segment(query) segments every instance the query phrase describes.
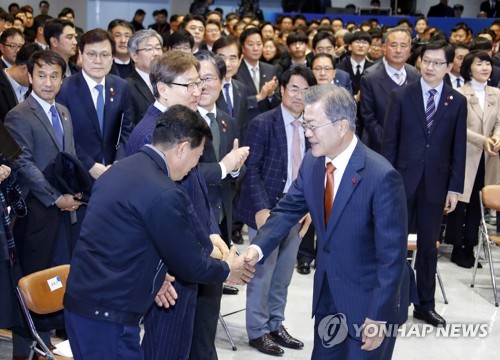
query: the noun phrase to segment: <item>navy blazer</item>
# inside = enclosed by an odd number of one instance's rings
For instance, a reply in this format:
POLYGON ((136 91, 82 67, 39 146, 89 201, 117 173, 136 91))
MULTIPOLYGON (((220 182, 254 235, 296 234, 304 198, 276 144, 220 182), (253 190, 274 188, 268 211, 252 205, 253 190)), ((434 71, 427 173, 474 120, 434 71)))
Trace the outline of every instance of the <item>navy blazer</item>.
MULTIPOLYGON (((246 86, 248 97, 248 120, 250 121, 258 115, 264 112, 274 108, 280 105, 281 101, 278 95, 278 91, 273 95, 271 99, 267 98, 257 103, 256 96, 258 93, 253 82, 252 77, 244 61, 242 60, 235 78, 246 86)), ((259 61, 260 86, 262 87, 264 83, 269 81, 276 75, 276 71, 275 67, 269 64, 259 61)))
POLYGON ((433 125, 429 135, 427 130, 423 92, 420 81, 394 90, 390 96, 383 134, 382 153, 401 174, 405 185, 406 197, 410 198, 416 192, 421 181, 425 182, 425 189, 427 200, 435 204, 444 204, 448 191, 463 193, 465 172, 467 101, 464 96, 449 86, 444 84, 433 125))
POLYGON ((125 80, 110 74, 106 75, 105 86, 104 134, 101 134, 97 114, 89 88, 82 74, 83 70, 65 79, 57 97, 58 101, 67 107, 72 115, 77 155, 87 169, 92 168, 96 162, 106 165, 112 164, 125 156, 125 146, 131 131, 131 109, 127 84, 125 80))
MULTIPOLYGON (((350 57, 347 57, 343 60, 338 64, 337 64, 336 68, 344 71, 348 73, 352 83, 352 92, 355 96, 360 89, 360 83, 361 75, 358 79, 356 77, 351 64, 350 57)), ((365 60, 364 68, 362 73, 360 74, 363 75, 366 70, 374 64, 374 63, 368 60, 365 60)))
POLYGON ((352 83, 348 73, 345 71, 340 69, 336 69, 335 71, 335 75, 333 81, 334 85, 341 87, 343 87, 348 90, 351 95, 354 95, 353 90, 352 83))
POLYGON ((197 241, 196 231, 191 226, 190 218, 195 212, 186 194, 177 183, 170 179, 164 159, 153 149, 146 147, 139 152, 115 164, 98 179, 95 183, 80 236, 74 252, 64 300, 64 308, 81 316, 101 321, 107 321, 127 325, 137 325, 151 305, 164 280, 167 270, 185 281, 211 284, 220 283, 228 277, 229 269, 227 263, 212 259, 197 241))
MULTIPOLYGON (((246 161, 246 171, 242 183, 236 211, 236 217, 256 230, 255 214, 262 209, 273 209, 281 198, 283 194, 288 172, 288 152, 285 126, 282 114, 282 107, 280 106, 256 117, 250 124, 247 141, 251 151, 246 161)), ((306 150, 310 145, 306 139, 306 150)))
POLYGON ((362 324, 368 318, 389 323, 401 324, 406 321, 410 299, 415 300, 416 294, 413 273, 406 260, 407 246, 407 215, 403 184, 400 174, 381 156, 370 150, 359 141, 348 163, 339 186, 328 223, 325 228, 324 199, 325 157, 315 158, 310 151, 306 153, 296 179, 285 196, 271 212, 271 216, 260 230, 252 243, 261 248, 265 259, 279 244, 289 231, 306 213, 310 212, 317 237, 316 271, 314 276, 313 315, 315 315, 323 281, 327 280, 337 311, 346 315, 350 336, 357 336, 354 325, 362 324))
POLYGON ((235 187, 235 183, 238 178, 234 178, 228 173, 225 179, 221 179, 222 171, 219 162, 222 158, 232 150, 234 141, 238 136, 238 129, 235 120, 218 108, 217 107, 216 118, 219 128, 220 141, 219 154, 219 158, 217 158, 213 144, 210 139, 206 139, 203 154, 198 165, 199 169, 205 180, 212 210, 216 219, 220 219, 222 211, 224 211, 226 222, 226 228, 220 229, 224 241, 229 245, 232 225, 232 202, 234 195, 235 187))
MULTIPOLYGON (((393 89, 398 88, 398 85, 390 78, 385 69, 383 61, 381 61, 376 64, 365 71, 361 79, 361 96, 360 103, 361 115, 364 127, 363 142, 373 150, 380 153, 385 117, 389 95, 393 89)), ((411 84, 419 79, 420 75, 416 69, 409 65, 405 64, 406 75, 406 80, 404 85, 411 84)))
POLYGON ((129 78, 126 79, 128 86, 129 94, 132 110, 131 119, 134 126, 143 118, 149 106, 155 102, 155 98, 152 92, 137 71, 134 69, 129 78))
MULTIPOLYGON (((233 78, 231 81, 233 93, 233 117, 238 125, 239 133, 238 137, 240 146, 244 144, 249 121, 248 114, 248 98, 247 89, 245 85, 239 81, 233 78)), ((216 102, 216 106, 229 115, 229 111, 224 95, 224 88, 223 88, 219 97, 216 102)))
POLYGON ((11 84, 4 71, 0 68, 0 99, 3 101, 0 101, 0 121, 3 123, 7 113, 18 104, 17 96, 15 94, 11 84))

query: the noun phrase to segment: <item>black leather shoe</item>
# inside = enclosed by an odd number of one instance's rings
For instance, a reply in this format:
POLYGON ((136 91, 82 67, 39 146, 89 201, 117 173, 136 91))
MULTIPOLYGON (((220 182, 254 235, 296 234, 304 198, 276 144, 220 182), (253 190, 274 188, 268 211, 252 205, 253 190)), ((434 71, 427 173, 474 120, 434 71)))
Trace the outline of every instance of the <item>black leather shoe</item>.
POLYGON ((223 294, 228 295, 237 295, 239 293, 239 289, 233 286, 228 285, 224 284, 223 287, 223 294))
POLYGON ((304 275, 310 274, 311 270, 311 267, 309 263, 305 262, 298 262, 297 266, 296 268, 298 273, 304 275))
POLYGON ((304 344, 300 341, 292 337, 286 330, 282 324, 279 329, 276 331, 271 332, 270 334, 275 341, 279 344, 285 347, 293 349, 299 349, 303 348, 304 344))
POLYGON ((284 354, 284 350, 275 343, 273 339, 270 334, 266 334, 258 338, 249 340, 249 345, 255 348, 261 352, 265 354, 276 356, 280 356, 284 354))
POLYGON ((440 326, 445 327, 446 325, 446 320, 440 315, 433 310, 424 311, 420 311, 414 310, 413 313, 413 317, 416 319, 422 320, 431 325, 435 327, 439 327, 440 326))
POLYGON ((240 230, 234 230, 231 235, 231 239, 234 244, 239 244, 239 245, 243 244, 244 241, 242 236, 240 230))

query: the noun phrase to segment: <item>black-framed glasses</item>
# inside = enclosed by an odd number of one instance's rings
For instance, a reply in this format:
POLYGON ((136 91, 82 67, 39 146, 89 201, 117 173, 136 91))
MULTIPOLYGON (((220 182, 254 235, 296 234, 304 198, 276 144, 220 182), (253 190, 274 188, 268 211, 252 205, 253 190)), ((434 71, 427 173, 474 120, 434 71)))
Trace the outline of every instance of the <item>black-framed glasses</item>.
POLYGON ((447 63, 446 61, 439 61, 427 59, 423 58, 425 59, 422 59, 422 65, 426 67, 427 67, 432 64, 435 69, 439 69, 447 63))
POLYGON ((9 44, 3 43, 4 46, 9 47, 13 50, 18 50, 24 45, 22 44, 9 44))
POLYGON ((184 84, 172 82, 169 84, 186 87, 188 92, 192 93, 197 89, 202 90, 205 85, 206 80, 201 80, 197 82, 192 82, 188 84, 184 84))
POLYGON ((314 132, 318 129, 325 126, 333 124, 342 119, 337 119, 339 120, 332 121, 319 125, 312 124, 311 122, 301 121, 299 121, 300 124, 304 130, 304 131, 309 130, 310 130, 313 132, 314 132))
POLYGON ((162 52, 162 46, 158 45, 159 46, 149 46, 139 49, 137 49, 137 52, 141 51, 148 52, 156 51, 157 52, 162 52))

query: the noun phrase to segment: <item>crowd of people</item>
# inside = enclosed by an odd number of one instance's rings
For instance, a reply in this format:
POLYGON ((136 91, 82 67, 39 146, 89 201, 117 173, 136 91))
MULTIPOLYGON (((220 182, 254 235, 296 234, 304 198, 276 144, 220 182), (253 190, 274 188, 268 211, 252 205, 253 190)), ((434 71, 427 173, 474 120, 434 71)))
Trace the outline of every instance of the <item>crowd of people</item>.
POLYGON ((435 309, 434 298, 438 240, 454 245, 451 261, 464 269, 473 267, 481 213, 478 192, 485 184, 500 184, 500 21, 493 19, 489 27, 476 33, 461 21, 447 35, 436 20, 420 17, 413 23, 403 17, 395 27, 379 26, 376 18, 358 24, 329 16, 308 21, 302 14, 278 16, 276 24, 258 19, 254 14, 211 11, 208 3, 189 14, 168 16, 167 9, 154 11, 155 24, 144 26, 146 12, 138 8, 131 21, 114 19, 104 28, 84 30, 74 25, 75 13, 68 7, 52 18, 48 1, 41 1, 37 17, 30 6, 9 5, 8 12, 0 8, 0 126, 23 150, 12 157, 0 142, 1 268, 0 328, 12 329, 13 359, 27 359, 32 341, 19 310, 14 284, 23 276, 61 264, 72 264, 62 313, 35 317, 36 325, 48 345, 52 334, 70 339, 74 359, 122 358, 147 359, 217 359, 215 338, 222 294, 239 294, 236 285, 246 285, 246 330, 250 346, 263 353, 278 356, 305 345, 284 327, 287 292, 294 271, 308 275, 315 266, 313 305, 315 324, 313 358, 391 359, 395 338, 379 336, 389 325, 400 325, 407 321, 409 304, 414 303, 413 317, 437 327, 447 322, 435 309), (340 312, 347 316, 347 340, 335 347, 324 347, 317 330, 324 318, 340 312), (417 233, 416 278, 406 259, 408 233, 417 233), (65 187, 55 180, 54 170, 61 162, 75 171, 65 187), (248 228, 249 248, 237 255, 235 244, 243 244, 243 225, 248 228), (356 332, 356 325, 375 325, 381 333, 356 332), (141 343, 140 324, 145 332, 141 343))

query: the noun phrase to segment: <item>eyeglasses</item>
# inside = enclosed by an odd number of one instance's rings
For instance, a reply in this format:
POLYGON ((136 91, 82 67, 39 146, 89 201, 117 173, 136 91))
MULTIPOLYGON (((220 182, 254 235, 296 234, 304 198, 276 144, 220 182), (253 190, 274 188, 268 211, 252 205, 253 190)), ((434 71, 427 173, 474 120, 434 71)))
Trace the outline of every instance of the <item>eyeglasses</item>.
POLYGON ((4 46, 9 47, 13 50, 16 51, 14 50, 18 50, 24 45, 22 44, 9 44, 3 43, 4 46))
POLYGON ((313 70, 314 72, 318 72, 319 73, 323 71, 326 73, 328 73, 334 70, 334 68, 332 67, 314 67, 313 70))
POLYGON ((92 51, 90 52, 85 52, 85 54, 89 59, 93 61, 97 59, 97 57, 99 57, 103 60, 109 60, 112 56, 112 54, 107 52, 99 53, 92 51))
POLYGON ((203 79, 197 82, 193 82, 188 84, 184 84, 171 82, 170 84, 180 86, 186 87, 188 92, 191 93, 193 93, 196 89, 201 90, 204 88, 206 82, 205 79, 203 79))
POLYGON ((309 130, 311 130, 313 133, 318 129, 325 126, 333 124, 340 120, 336 120, 334 121, 328 122, 324 124, 319 125, 315 125, 310 122, 300 121, 300 124, 304 130, 304 131, 309 130))
POLYGON ((162 52, 162 47, 160 46, 151 47, 153 46, 148 46, 140 49, 137 49, 137 52, 141 51, 148 52, 156 51, 158 52, 162 52))
POLYGON ((302 89, 295 86, 291 86, 293 87, 285 87, 292 96, 296 96, 300 94, 301 95, 305 89, 306 91, 307 89, 308 88, 302 89))
POLYGON ((203 81, 206 83, 212 82, 220 79, 213 77, 207 77, 200 80, 203 81))
POLYGON ((445 61, 438 61, 426 59, 422 59, 422 65, 426 67, 427 67, 432 64, 435 69, 439 69, 444 65, 448 63, 445 61))

